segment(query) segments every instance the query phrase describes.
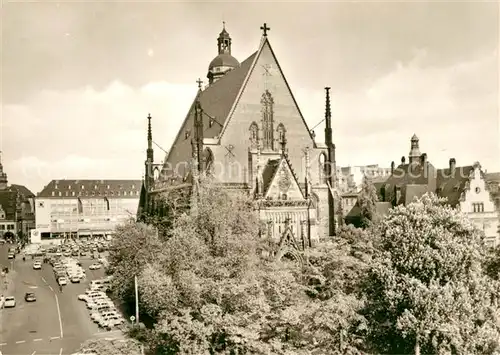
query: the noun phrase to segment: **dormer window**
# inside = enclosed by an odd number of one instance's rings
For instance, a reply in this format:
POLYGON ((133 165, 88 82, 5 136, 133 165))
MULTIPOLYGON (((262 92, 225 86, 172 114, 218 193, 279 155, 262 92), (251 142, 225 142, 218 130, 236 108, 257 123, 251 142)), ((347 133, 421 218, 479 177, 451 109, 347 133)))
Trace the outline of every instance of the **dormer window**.
POLYGON ((190 135, 190 130, 188 130, 190 129, 186 130, 185 135, 185 139, 188 139, 190 135))
POLYGON ((94 185, 94 189, 97 190, 97 185, 94 185))
POLYGON ((107 185, 107 189, 110 189, 110 185, 107 185))
POLYGON ((133 189, 135 189, 135 185, 133 183, 132 188, 133 189))
POLYGON ((71 190, 71 185, 68 185, 68 189, 71 190))
POLYGON ((84 185, 81 185, 81 189, 84 190, 85 186, 84 188, 84 185))
POLYGON ((211 118, 209 120, 209 128, 211 128, 213 126, 214 120, 215 119, 211 118))

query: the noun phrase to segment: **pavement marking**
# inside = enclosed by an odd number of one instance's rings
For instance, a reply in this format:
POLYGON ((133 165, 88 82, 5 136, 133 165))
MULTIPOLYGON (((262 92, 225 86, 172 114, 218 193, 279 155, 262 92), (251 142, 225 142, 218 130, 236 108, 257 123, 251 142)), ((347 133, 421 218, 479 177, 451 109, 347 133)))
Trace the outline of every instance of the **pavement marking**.
POLYGON ((60 355, 62 354, 63 348, 61 348, 59 354, 60 355))
POLYGON ((21 344, 27 342, 24 340, 20 340, 22 341, 17 341, 14 343, 18 344, 21 344))
POLYGON ((8 344, 6 343, 0 343, 0 346, 4 346, 8 344))
POLYGON ((46 285, 47 283, 47 282, 42 276, 41 279, 46 285))
POLYGON ((53 340, 61 338, 60 336, 56 336, 54 337, 50 337, 50 340, 53 340))
POLYGON ((35 355, 36 353, 36 351, 35 351, 30 355, 35 355))
POLYGON ((60 328, 60 338, 63 338, 63 329, 61 315, 59 304, 58 297, 54 292, 54 294, 56 302, 58 315, 60 328))
POLYGON ((41 341, 44 339, 40 338, 37 338, 32 340, 35 342, 41 341))
POLYGON ((54 292, 53 288, 49 285, 50 286, 48 286, 51 291, 54 292))

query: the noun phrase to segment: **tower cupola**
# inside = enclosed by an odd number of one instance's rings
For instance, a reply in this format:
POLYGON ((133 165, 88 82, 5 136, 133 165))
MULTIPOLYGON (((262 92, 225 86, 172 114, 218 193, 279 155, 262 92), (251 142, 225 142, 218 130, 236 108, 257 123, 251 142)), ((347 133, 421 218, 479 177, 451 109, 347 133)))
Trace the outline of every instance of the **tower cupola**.
POLYGON ((409 155, 409 163, 411 164, 414 162, 419 162, 420 160, 421 155, 419 147, 419 138, 418 138, 415 133, 411 139, 411 149, 409 155))
POLYGON ((236 58, 231 55, 231 51, 232 41, 230 36, 225 27, 225 22, 223 22, 223 28, 217 40, 218 54, 211 62, 209 65, 207 77, 209 80, 209 86, 215 82, 223 76, 229 71, 239 66, 240 64, 236 58))

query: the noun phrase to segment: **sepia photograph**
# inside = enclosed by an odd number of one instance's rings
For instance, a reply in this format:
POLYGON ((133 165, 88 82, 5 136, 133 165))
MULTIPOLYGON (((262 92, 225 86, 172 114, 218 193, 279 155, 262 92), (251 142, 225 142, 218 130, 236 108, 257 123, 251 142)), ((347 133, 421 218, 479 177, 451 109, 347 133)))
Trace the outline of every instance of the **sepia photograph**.
POLYGON ((0 355, 500 355, 500 3, 496 1, 336 1, 0 0, 0 355))

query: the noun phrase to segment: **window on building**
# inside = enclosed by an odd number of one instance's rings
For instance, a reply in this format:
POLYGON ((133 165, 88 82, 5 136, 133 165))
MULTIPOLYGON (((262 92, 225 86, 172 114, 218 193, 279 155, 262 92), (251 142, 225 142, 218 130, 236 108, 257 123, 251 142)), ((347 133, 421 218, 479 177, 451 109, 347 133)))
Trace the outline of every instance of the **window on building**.
POLYGON ((479 213, 484 212, 484 203, 480 202, 482 203, 473 203, 472 205, 474 214, 475 213, 479 213))
POLYGON ((83 190, 84 189, 84 185, 81 185, 81 189, 83 190))
POLYGON ((62 196, 62 194, 59 190, 59 196, 62 196))
POLYGON ((72 192, 72 196, 75 196, 75 192, 73 190, 72 192))
POLYGON ((135 184, 133 184, 132 187, 132 189, 135 189, 135 184))
POLYGON ((53 190, 52 192, 52 196, 55 196, 55 192, 53 190))
POLYGON ((274 101, 270 92, 267 89, 261 97, 261 105, 263 136, 263 149, 274 149, 274 118, 273 120, 274 112, 274 101))
POLYGON ((94 189, 97 190, 98 186, 96 185, 94 185, 94 189))

